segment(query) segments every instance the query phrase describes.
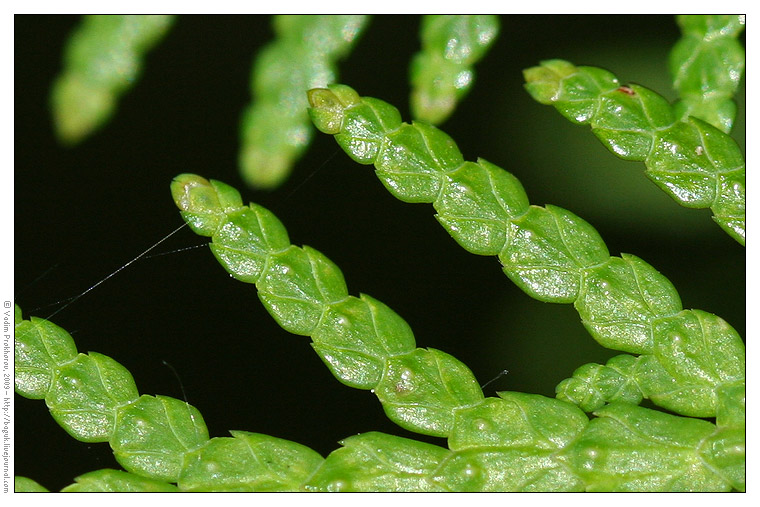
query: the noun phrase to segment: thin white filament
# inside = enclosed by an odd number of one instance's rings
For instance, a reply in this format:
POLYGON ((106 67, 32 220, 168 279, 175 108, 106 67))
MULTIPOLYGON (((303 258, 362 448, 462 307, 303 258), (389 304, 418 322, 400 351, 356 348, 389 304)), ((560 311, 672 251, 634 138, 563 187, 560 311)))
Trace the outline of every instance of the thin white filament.
MULTIPOLYGON (((68 303, 61 307, 46 318, 46 320, 50 320, 54 316, 78 300, 85 295, 129 266, 146 255, 146 254, 165 241, 188 224, 184 223, 181 225, 144 251, 126 263, 116 270, 87 289, 83 292, 73 298, 69 298, 68 303)), ((57 304, 67 300, 65 299, 54 304, 57 304)))

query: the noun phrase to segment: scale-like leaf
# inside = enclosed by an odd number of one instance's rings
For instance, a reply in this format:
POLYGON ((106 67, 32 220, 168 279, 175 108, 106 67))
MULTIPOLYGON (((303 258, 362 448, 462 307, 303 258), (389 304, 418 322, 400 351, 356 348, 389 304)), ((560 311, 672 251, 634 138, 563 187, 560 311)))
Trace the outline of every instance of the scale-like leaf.
POLYGON ((91 351, 88 355, 81 354, 74 360, 60 367, 45 399, 51 414, 61 427, 76 439, 87 442, 108 442, 113 433, 118 408, 136 400, 139 395, 133 379, 128 370, 111 358, 91 351))
POLYGON ((186 453, 205 443, 209 438, 206 426, 200 413, 188 403, 165 396, 151 396, 143 395, 135 402, 120 410, 117 418, 115 431, 110 442, 117 460, 128 471, 170 482, 176 482, 181 473, 186 453))
POLYGON ((420 492, 443 491, 447 490, 430 480, 438 465, 449 453, 447 449, 429 444, 378 432, 369 432, 347 438, 340 442, 343 447, 331 453, 317 472, 306 484, 306 489, 332 492, 371 491, 378 492, 411 491, 420 492))
POLYGON ((312 475, 323 461, 322 457, 313 450, 296 443, 262 434, 239 431, 230 431, 234 438, 213 438, 196 450, 187 454, 184 468, 178 482, 179 487, 184 491, 245 491, 254 492, 298 491, 302 483, 312 475))
POLYGON ((615 403, 598 410, 585 431, 569 447, 565 453, 573 470, 586 482, 588 491, 729 491, 730 485, 705 464, 698 452, 700 444, 715 431, 715 426, 707 421, 670 415, 624 403, 615 403))

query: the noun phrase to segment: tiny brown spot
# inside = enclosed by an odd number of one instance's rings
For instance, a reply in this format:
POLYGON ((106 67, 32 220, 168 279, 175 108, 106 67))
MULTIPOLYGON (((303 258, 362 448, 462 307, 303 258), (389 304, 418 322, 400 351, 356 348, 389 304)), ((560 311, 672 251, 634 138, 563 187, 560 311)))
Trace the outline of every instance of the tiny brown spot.
POLYGON ((622 86, 617 89, 617 90, 628 95, 633 96, 637 93, 631 88, 627 86, 622 86))

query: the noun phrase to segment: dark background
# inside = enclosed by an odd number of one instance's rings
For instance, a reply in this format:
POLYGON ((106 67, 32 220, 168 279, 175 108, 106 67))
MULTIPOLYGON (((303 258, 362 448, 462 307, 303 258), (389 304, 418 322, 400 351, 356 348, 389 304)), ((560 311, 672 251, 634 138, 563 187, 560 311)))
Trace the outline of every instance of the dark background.
MULTIPOLYGON (((16 16, 15 29, 15 295, 25 315, 47 316, 61 307, 50 304, 77 295, 122 266, 182 223, 169 194, 169 181, 180 172, 193 172, 230 183, 249 199, 272 209, 288 228, 292 242, 316 247, 343 269, 351 294, 367 293, 389 305, 412 325, 419 346, 445 350, 469 365, 482 385, 505 368, 510 373, 487 387, 486 396, 507 389, 553 396, 554 386, 584 362, 603 362, 615 354, 593 342, 571 305, 544 304, 527 297, 504 276, 496 258, 474 256, 461 249, 434 220, 432 206, 403 204, 386 192, 369 167, 357 165, 344 155, 330 136, 319 134, 285 186, 271 193, 245 189, 237 173, 238 125, 242 109, 250 100, 249 75, 254 53, 272 37, 268 16, 187 16, 180 16, 164 40, 148 55, 142 76, 120 102, 118 113, 106 126, 75 148, 62 148, 53 136, 48 105, 50 84, 61 68, 62 47, 78 16, 16 16)), ((586 16, 504 16, 500 37, 477 69, 474 88, 442 128, 454 137, 468 161, 480 156, 507 169, 521 180, 533 204, 551 203, 571 210, 597 227, 613 255, 632 253, 648 261, 676 285, 685 308, 699 308, 722 316, 745 336, 745 250, 710 220, 710 211, 681 208, 643 175, 644 164, 615 159, 586 128, 572 125, 550 107, 535 103, 523 89, 521 70, 549 57, 608 68, 624 82, 641 83, 674 100, 667 68, 668 51, 680 34, 671 16, 586 16)), ((327 455, 348 435, 374 430, 445 444, 442 440, 410 434, 388 421, 374 395, 337 383, 304 338, 281 331, 259 303, 254 287, 231 280, 205 247, 138 261, 54 316, 54 322, 71 332, 80 351, 97 351, 115 358, 131 371, 141 393, 183 397, 179 382, 163 360, 175 367, 189 402, 201 410, 212 436, 226 436, 229 429, 253 431, 297 441, 327 455)), ((43 401, 15 397, 15 471, 57 491, 83 472, 117 466, 107 444, 83 444, 72 439, 51 419, 43 401)), ((341 80, 366 95, 391 101, 408 121, 408 62, 418 47, 418 16, 375 16, 352 55, 341 64, 341 80)), ((155 250, 165 252, 206 242, 185 228, 155 250)), ((744 150, 743 85, 734 136, 744 150)))

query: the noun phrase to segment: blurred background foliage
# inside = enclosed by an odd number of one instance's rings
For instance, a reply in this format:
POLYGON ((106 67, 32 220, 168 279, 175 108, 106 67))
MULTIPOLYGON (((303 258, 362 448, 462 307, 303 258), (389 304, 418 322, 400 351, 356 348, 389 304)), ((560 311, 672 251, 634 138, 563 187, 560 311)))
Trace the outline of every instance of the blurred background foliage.
MULTIPOLYGON (((466 363, 483 385, 504 368, 510 373, 486 387, 486 396, 505 389, 554 396, 554 386, 585 362, 602 362, 616 354, 594 343, 572 306, 547 304, 530 299, 504 276, 496 258, 473 256, 459 247, 434 220, 432 206, 402 204, 386 192, 369 167, 357 165, 341 153, 330 136, 319 135, 284 186, 274 192, 246 191, 237 172, 238 130, 243 109, 250 99, 249 75, 254 55, 272 36, 269 16, 187 16, 180 16, 164 40, 148 54, 142 76, 122 100, 114 120, 79 146, 66 149, 55 141, 48 104, 50 85, 61 68, 63 45, 79 16, 15 16, 15 294, 25 314, 46 317, 59 308, 50 304, 80 294, 182 223, 169 194, 169 182, 177 173, 192 172, 224 181, 243 190, 243 197, 272 209, 288 228, 292 242, 316 247, 343 269, 351 294, 367 293, 389 305, 411 324, 419 346, 443 349, 466 363)), ((668 53, 680 34, 671 15, 504 16, 500 35, 488 55, 477 65, 475 86, 442 128, 457 141, 467 160, 483 157, 519 177, 533 204, 554 204, 575 212, 597 228, 613 254, 632 253, 646 260, 673 282, 685 306, 718 314, 745 335, 745 250, 712 222, 709 210, 682 209, 643 175, 644 164, 616 159, 586 128, 570 124, 553 109, 535 103, 523 89, 522 70, 550 57, 607 68, 625 82, 639 83, 675 100, 667 69, 668 53)), ((254 288, 230 279, 205 247, 140 260, 55 316, 53 321, 70 331, 81 351, 97 351, 115 358, 132 372, 141 393, 183 397, 181 386, 164 360, 176 369, 189 401, 202 412, 212 436, 225 436, 230 428, 258 432, 304 443, 326 456, 347 435, 376 430, 446 445, 439 439, 410 434, 388 421, 374 395, 338 384, 308 344, 308 339, 281 331, 258 302, 254 288)), ((59 489, 83 472, 116 465, 107 445, 75 442, 53 421, 43 403, 16 397, 16 474, 32 477, 50 489, 59 489)), ((409 121, 408 64, 418 47, 419 16, 374 16, 352 55, 340 64, 341 81, 366 94, 395 104, 409 121)), ((203 242, 185 229, 155 250, 163 253, 203 242)), ((744 87, 742 83, 734 139, 745 149, 744 87)))

